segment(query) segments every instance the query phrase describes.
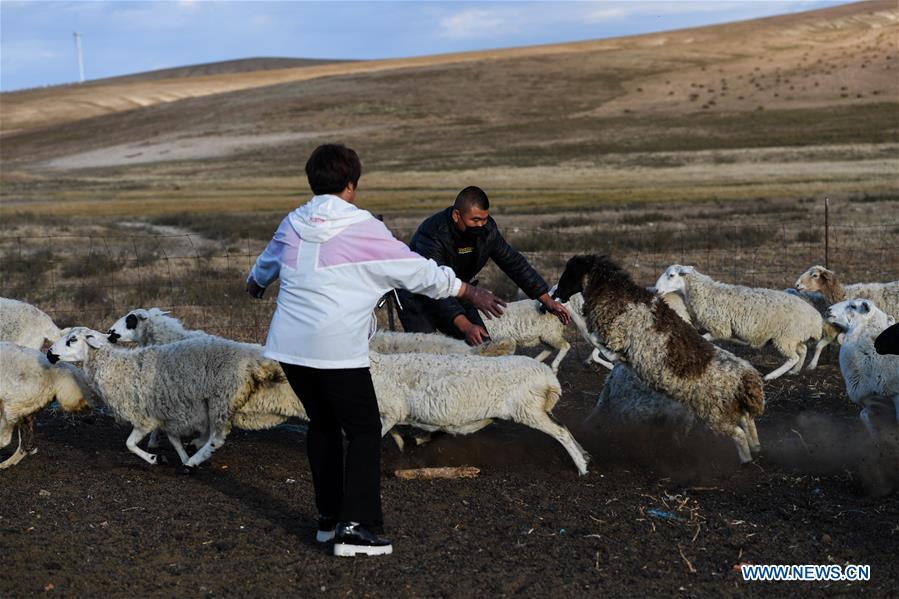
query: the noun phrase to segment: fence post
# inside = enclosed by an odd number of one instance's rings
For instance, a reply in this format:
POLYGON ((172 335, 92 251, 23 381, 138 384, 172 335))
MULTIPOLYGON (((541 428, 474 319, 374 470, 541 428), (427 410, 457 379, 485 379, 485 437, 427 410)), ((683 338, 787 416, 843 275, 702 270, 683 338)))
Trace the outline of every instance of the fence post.
POLYGON ((829 269, 829 198, 825 196, 825 223, 824 227, 825 229, 824 233, 825 241, 825 268, 829 269))

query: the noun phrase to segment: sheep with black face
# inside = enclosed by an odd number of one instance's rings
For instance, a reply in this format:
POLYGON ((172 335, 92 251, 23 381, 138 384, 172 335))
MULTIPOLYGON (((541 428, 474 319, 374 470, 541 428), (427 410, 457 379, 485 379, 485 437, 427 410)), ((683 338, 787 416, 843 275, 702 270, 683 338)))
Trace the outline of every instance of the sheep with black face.
POLYGON ((258 389, 284 383, 283 373, 276 361, 256 359, 243 344, 207 336, 191 338, 165 345, 156 345, 130 350, 113 347, 103 333, 83 327, 75 327, 48 350, 47 357, 50 362, 80 362, 103 402, 119 420, 130 423, 133 429, 126 443, 128 449, 149 463, 154 465, 158 458, 136 446, 149 432, 159 429, 166 434, 185 466, 196 466, 210 457, 212 453, 223 445, 230 430, 233 416, 258 389), (188 456, 181 444, 180 437, 198 433, 209 434, 206 442, 194 456, 188 456))
POLYGON ((608 349, 618 354, 649 387, 683 404, 715 432, 733 438, 742 463, 752 461, 752 453, 760 450, 754 419, 764 412, 764 395, 762 378, 750 364, 704 339, 663 301, 633 281, 629 274, 605 256, 580 255, 569 259, 554 295, 563 302, 576 292, 584 292, 583 316, 591 333, 597 336, 608 349))

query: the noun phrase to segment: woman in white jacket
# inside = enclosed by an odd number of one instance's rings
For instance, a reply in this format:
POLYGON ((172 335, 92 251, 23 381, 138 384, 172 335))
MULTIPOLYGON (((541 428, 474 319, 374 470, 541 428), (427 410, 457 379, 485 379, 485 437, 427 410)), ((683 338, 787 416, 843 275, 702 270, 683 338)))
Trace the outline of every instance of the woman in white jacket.
POLYGON ((383 522, 380 500, 380 452, 381 430, 378 406, 369 371, 368 338, 372 328, 373 310, 380 297, 393 288, 402 288, 437 299, 453 296, 464 298, 489 315, 498 316, 504 303, 490 292, 465 284, 447 267, 441 267, 411 251, 406 245, 395 239, 383 223, 354 205, 362 166, 356 152, 343 146, 328 144, 316 148, 304 167, 315 197, 286 216, 247 278, 247 292, 258 298, 280 276, 281 284, 263 355, 280 362, 290 384, 302 402, 310 419, 307 448, 319 516, 318 542, 335 541, 334 555, 379 555, 392 553, 391 543, 378 537, 383 522), (344 460, 343 433, 348 442, 344 460))

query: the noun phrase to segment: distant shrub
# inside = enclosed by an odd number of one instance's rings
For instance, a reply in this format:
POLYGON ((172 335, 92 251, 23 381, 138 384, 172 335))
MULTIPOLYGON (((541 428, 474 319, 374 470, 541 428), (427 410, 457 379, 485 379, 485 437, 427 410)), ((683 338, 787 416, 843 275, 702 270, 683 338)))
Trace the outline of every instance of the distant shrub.
POLYGON ((819 243, 822 239, 822 232, 818 229, 800 230, 796 237, 796 241, 802 243, 819 243))

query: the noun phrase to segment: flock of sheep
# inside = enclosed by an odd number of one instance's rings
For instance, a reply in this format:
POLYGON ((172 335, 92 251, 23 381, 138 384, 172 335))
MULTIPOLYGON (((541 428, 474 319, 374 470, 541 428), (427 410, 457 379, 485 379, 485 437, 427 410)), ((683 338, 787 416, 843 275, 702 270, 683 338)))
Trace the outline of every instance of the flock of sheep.
MULTIPOLYGON (((899 422, 899 355, 880 355, 873 349, 876 337, 899 317, 899 281, 843 286, 833 272, 816 265, 801 275, 794 289, 783 291, 721 284, 690 266, 671 265, 662 273, 654 288, 645 289, 605 256, 572 257, 553 292, 568 307, 578 331, 594 348, 591 359, 611 369, 587 423, 663 421, 680 440, 698 423, 733 440, 744 464, 761 449, 754 419, 765 411, 764 382, 803 369, 809 342, 816 348, 807 368, 814 369, 825 345, 840 342, 840 365, 850 399, 862 407, 860 417, 875 440, 879 436, 871 413, 886 404, 893 420, 899 422), (785 358, 784 364, 762 377, 750 363, 713 344, 712 340, 737 341, 759 348, 770 346, 785 358)), ((262 357, 262 347, 187 329, 173 316, 156 308, 131 310, 104 333, 81 326, 60 330, 44 312, 17 300, 0 298, 0 449, 18 432, 18 449, 0 465, 0 469, 12 466, 34 451, 32 425, 35 414, 55 400, 66 412, 101 405, 132 429, 125 446, 152 465, 158 457, 138 445, 149 434, 148 450, 157 447, 162 434, 172 444, 186 468, 197 466, 223 445, 232 427, 255 430, 273 427, 291 418, 308 419, 277 363, 262 357), (181 441, 191 439, 196 451, 190 456, 181 441), (45 354, 40 351, 47 340, 52 344, 45 354)), ((563 392, 555 372, 570 348, 562 323, 529 299, 511 303, 501 318, 485 320, 492 341, 478 348, 438 334, 376 332, 370 341, 371 371, 381 413, 382 435, 390 433, 402 450, 403 439, 393 428, 404 424, 427 432, 472 433, 500 418, 520 423, 551 435, 567 450, 580 474, 586 474, 589 455, 551 412, 563 392), (544 347, 536 359, 513 355, 518 347, 544 347), (551 366, 541 363, 557 350, 551 366)))

